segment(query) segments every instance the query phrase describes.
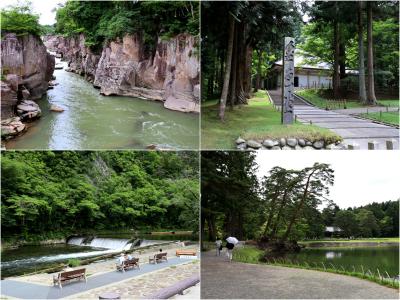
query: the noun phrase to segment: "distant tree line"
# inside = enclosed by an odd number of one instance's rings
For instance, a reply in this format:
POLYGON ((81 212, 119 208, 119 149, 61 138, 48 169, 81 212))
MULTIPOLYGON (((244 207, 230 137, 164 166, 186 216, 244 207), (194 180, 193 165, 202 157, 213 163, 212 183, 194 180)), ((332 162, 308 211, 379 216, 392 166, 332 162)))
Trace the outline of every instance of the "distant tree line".
POLYGON ((57 9, 56 18, 55 32, 67 36, 71 36, 82 33, 86 36, 85 43, 95 49, 100 47, 103 43, 117 38, 121 38, 127 34, 139 34, 150 51, 155 51, 155 49, 158 38, 168 39, 180 33, 189 33, 196 36, 199 32, 199 6, 197 1, 68 1, 63 5, 57 9))
POLYGON ((27 238, 31 235, 44 235, 48 233, 74 233, 87 230, 152 229, 186 229, 198 232, 199 201, 198 188, 198 154, 193 152, 147 152, 121 151, 99 152, 63 151, 64 152, 40 151, 28 152, 3 152, 1 168, 1 202, 2 236, 18 236, 27 238))
POLYGON ((281 167, 274 167, 260 181, 256 175, 257 166, 254 153, 245 152, 203 151, 201 159, 201 232, 202 240, 214 241, 217 236, 233 235, 240 239, 255 239, 264 238, 281 241, 324 238, 326 226, 336 226, 342 230, 338 235, 342 237, 389 237, 398 236, 399 226, 399 200, 380 203, 374 203, 358 208, 341 209, 328 199, 329 187, 334 183, 334 172, 328 164, 316 163, 312 166, 297 170, 286 169, 281 167), (320 210, 321 205, 325 206, 324 210, 320 210))

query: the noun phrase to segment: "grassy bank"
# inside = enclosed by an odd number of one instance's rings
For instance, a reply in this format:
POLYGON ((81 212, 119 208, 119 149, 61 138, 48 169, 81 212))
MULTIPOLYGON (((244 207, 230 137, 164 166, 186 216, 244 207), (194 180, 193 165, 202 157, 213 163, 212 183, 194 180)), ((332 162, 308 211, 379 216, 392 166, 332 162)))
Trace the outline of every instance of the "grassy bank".
POLYGON ((279 266, 312 270, 327 272, 350 276, 356 277, 374 282, 384 286, 395 288, 399 289, 399 282, 394 280, 390 279, 384 277, 385 274, 373 273, 369 270, 362 269, 362 272, 358 272, 354 269, 353 271, 346 270, 341 266, 336 266, 332 264, 326 265, 323 263, 319 264, 315 263, 313 264, 309 264, 306 262, 302 263, 283 258, 274 258, 270 259, 266 262, 260 262, 260 258, 263 256, 264 251, 252 246, 245 246, 242 248, 235 248, 233 255, 233 260, 238 262, 256 264, 275 265, 279 266))
POLYGON ((399 112, 374 112, 376 113, 361 114, 361 116, 368 119, 380 121, 381 122, 399 126, 399 112))
POLYGON ((202 131, 201 136, 202 142, 202 149, 236 149, 234 141, 240 136, 245 139, 253 139, 262 140, 270 138, 273 139, 284 137, 286 138, 290 137, 303 138, 312 141, 323 139, 332 143, 341 140, 339 136, 326 129, 320 128, 314 125, 305 125, 298 123, 291 125, 281 125, 281 113, 277 111, 269 101, 266 91, 259 90, 249 101, 248 105, 243 105, 233 108, 233 110, 228 107, 225 114, 225 121, 221 122, 217 116, 219 108, 217 100, 210 100, 202 104, 202 116, 201 123, 202 131))
POLYGON ((387 238, 372 238, 352 239, 329 239, 313 240, 299 241, 300 244, 324 243, 339 243, 337 242, 344 243, 363 243, 367 242, 382 243, 399 243, 400 240, 399 237, 389 237, 387 238))
MULTIPOLYGON (((297 91, 295 93, 304 98, 311 103, 316 106, 323 109, 337 109, 352 108, 369 107, 356 100, 345 99, 345 101, 333 101, 327 99, 325 94, 326 90, 316 89, 309 89, 305 90, 301 90, 297 91)), ((394 99, 381 99, 377 101, 379 105, 391 107, 399 107, 399 99, 392 100, 394 99)))

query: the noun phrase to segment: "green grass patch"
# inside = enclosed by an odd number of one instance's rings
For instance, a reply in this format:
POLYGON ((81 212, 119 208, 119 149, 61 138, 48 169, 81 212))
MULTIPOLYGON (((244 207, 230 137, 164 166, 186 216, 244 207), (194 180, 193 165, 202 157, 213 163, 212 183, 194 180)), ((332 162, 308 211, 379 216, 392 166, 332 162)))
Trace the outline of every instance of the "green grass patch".
POLYGON ((281 125, 281 113, 277 111, 269 101, 266 91, 259 90, 253 98, 249 99, 249 104, 235 107, 232 111, 228 106, 225 113, 225 121, 221 122, 218 116, 219 107, 218 102, 208 105, 202 105, 202 118, 201 122, 202 132, 202 149, 236 149, 234 142, 239 136, 246 139, 254 139, 263 140, 269 138, 273 139, 284 137, 286 138, 291 137, 302 138, 313 141, 322 139, 330 143, 341 140, 340 137, 327 129, 320 128, 314 125, 305 125, 298 123, 291 125, 281 125))
POLYGON ((233 260, 238 262, 249 263, 257 264, 260 263, 260 259, 265 251, 263 251, 253 246, 245 246, 243 247, 234 249, 233 254, 233 260))
POLYGON ((399 126, 399 112, 376 112, 374 113, 370 113, 366 114, 366 113, 359 115, 361 116, 368 119, 380 121, 381 122, 399 126))
POLYGON ((69 267, 76 267, 81 265, 81 260, 74 258, 70 259, 69 259, 67 263, 69 267))
POLYGON ((307 241, 300 241, 299 243, 303 244, 322 243, 330 243, 328 242, 337 243, 337 242, 344 243, 355 243, 359 242, 361 243, 370 242, 383 243, 390 242, 394 242, 399 243, 400 239, 399 237, 392 237, 388 238, 373 238, 353 239, 352 240, 346 239, 326 239, 307 241))
POLYGON ((233 260, 239 262, 256 264, 273 265, 286 267, 303 269, 320 271, 327 272, 344 275, 356 277, 374 282, 384 286, 399 289, 399 282, 393 279, 387 278, 382 277, 383 274, 376 274, 369 271, 365 272, 349 271, 339 267, 333 265, 331 266, 327 266, 322 263, 321 266, 314 264, 309 264, 306 262, 303 263, 291 261, 291 260, 282 258, 272 259, 264 263, 259 261, 259 259, 263 253, 263 251, 253 246, 245 246, 242 248, 236 248, 233 252, 233 260))
POLYGON ((367 107, 360 102, 353 100, 339 101, 335 100, 330 100, 328 101, 324 94, 326 90, 316 89, 309 89, 305 90, 301 90, 297 91, 295 93, 304 98, 311 103, 316 106, 323 109, 327 108, 331 110, 335 109, 354 108, 367 107))
POLYGON ((394 107, 399 107, 400 105, 400 100, 378 100, 378 104, 385 106, 394 107))

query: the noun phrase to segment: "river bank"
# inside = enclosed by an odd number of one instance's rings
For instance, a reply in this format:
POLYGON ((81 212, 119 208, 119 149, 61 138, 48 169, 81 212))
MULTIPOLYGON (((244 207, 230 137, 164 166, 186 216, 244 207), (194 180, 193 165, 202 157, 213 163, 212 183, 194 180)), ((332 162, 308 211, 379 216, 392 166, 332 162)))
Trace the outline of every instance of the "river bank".
POLYGON ((163 107, 162 103, 129 97, 115 96, 102 96, 83 76, 57 68, 54 73, 58 85, 51 89, 37 102, 41 110, 41 118, 28 124, 29 128, 24 134, 7 141, 4 146, 8 149, 52 149, 56 150, 99 149, 145 149, 150 146, 169 149, 194 149, 198 147, 198 115, 168 110, 163 107), (64 112, 57 112, 51 111, 52 105, 62 108, 64 112))
MULTIPOLYGON (((199 260, 195 259, 181 259, 174 256, 177 249, 183 249, 182 245, 171 245, 163 248, 163 252, 166 252, 170 261, 154 265, 148 263, 149 257, 160 251, 158 248, 151 248, 138 252, 132 254, 139 259, 140 269, 130 270, 124 273, 116 271, 115 264, 117 255, 110 259, 95 262, 82 266, 86 269, 87 281, 86 285, 74 285, 73 291, 68 284, 61 290, 57 287, 53 287, 53 277, 56 273, 43 273, 8 278, 4 284, 14 286, 21 282, 27 289, 31 288, 39 290, 49 297, 50 293, 55 293, 56 298, 61 297, 67 297, 75 299, 83 299, 94 298, 98 299, 99 294, 112 291, 123 295, 127 298, 132 298, 132 292, 140 298, 144 296, 152 294, 158 290, 199 273, 199 260)), ((193 249, 198 251, 198 245, 187 246, 187 249, 193 249)), ((26 298, 21 292, 19 298, 26 298)), ((15 291, 6 290, 9 293, 15 293, 15 291)))
POLYGON ((155 52, 149 52, 146 43, 140 34, 126 34, 121 38, 117 38, 108 42, 95 51, 86 45, 86 36, 82 34, 67 37, 59 35, 43 36, 44 43, 50 51, 55 51, 63 60, 68 62, 68 70, 82 76, 95 87, 100 89, 100 93, 107 96, 114 95, 136 97, 152 100, 161 101, 166 109, 184 112, 200 112, 199 100, 200 94, 199 74, 200 70, 199 60, 196 48, 199 42, 197 37, 182 33, 166 40, 159 38, 155 42, 155 52))

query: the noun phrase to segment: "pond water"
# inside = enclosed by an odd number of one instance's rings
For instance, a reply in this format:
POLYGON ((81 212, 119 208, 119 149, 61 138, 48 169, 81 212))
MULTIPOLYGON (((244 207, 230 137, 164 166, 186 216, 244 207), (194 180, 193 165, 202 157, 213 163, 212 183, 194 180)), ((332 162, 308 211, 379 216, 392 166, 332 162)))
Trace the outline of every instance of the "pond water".
POLYGON ((287 258, 301 262, 315 265, 317 262, 321 268, 322 266, 321 261, 328 267, 331 263, 337 268, 342 267, 349 271, 353 271, 353 267, 360 272, 363 265, 364 271, 370 270, 376 274, 378 268, 382 275, 385 271, 392 277, 399 275, 399 246, 377 246, 375 247, 327 248, 318 248, 314 249, 310 248, 302 249, 300 253, 288 255, 287 258))
POLYGON ((42 111, 42 116, 39 120, 34 122, 25 134, 6 143, 6 149, 42 149, 65 150, 94 149, 145 149, 150 143, 178 149, 198 149, 199 141, 199 114, 191 114, 173 111, 164 108, 161 102, 129 97, 113 96, 103 96, 99 94, 99 90, 94 87, 82 77, 76 74, 62 70, 55 70, 56 82, 60 84, 48 91, 47 95, 38 101, 42 111), (63 113, 51 112, 49 109, 52 103, 65 109, 63 113))

